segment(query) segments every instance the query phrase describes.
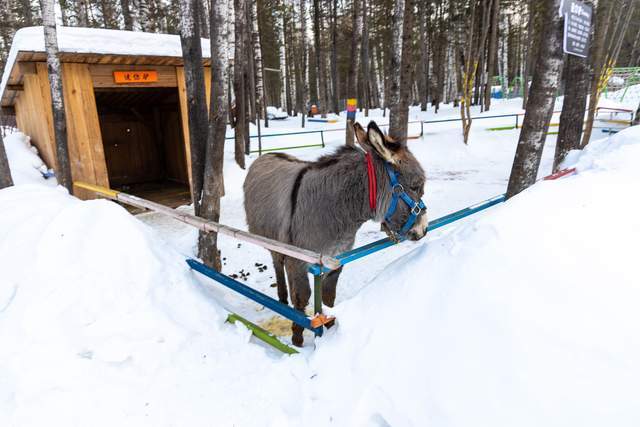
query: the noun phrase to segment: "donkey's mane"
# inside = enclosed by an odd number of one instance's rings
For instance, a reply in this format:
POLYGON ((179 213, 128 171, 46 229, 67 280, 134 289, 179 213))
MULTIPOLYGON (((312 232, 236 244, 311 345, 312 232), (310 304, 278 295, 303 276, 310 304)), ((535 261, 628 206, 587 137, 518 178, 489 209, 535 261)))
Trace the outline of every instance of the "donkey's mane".
POLYGON ((358 151, 358 149, 352 146, 344 145, 340 147, 334 152, 320 157, 314 162, 310 162, 310 166, 316 169, 322 169, 334 165, 347 155, 356 151, 358 151))

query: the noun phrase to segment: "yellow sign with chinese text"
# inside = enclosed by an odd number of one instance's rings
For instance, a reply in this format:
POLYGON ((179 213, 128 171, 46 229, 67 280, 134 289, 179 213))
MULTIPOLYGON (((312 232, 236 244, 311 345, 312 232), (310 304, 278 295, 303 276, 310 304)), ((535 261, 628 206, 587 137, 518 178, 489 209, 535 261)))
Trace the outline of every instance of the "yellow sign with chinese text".
POLYGON ((129 70, 127 71, 113 71, 114 83, 121 84, 142 83, 140 84, 158 82, 158 75, 157 71, 153 70, 129 70))

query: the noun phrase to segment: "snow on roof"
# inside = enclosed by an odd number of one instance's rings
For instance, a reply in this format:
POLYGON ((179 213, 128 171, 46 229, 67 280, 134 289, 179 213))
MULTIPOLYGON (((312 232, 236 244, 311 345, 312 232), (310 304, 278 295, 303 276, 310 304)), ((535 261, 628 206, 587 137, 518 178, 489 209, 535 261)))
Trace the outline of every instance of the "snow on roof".
MULTIPOLYGON (((172 57, 182 57, 180 36, 174 35, 103 29, 57 26, 57 32, 59 49, 60 53, 78 53, 132 56, 138 55, 172 57)), ((15 33, 0 85, 0 99, 3 94, 19 51, 45 52, 43 26, 21 28, 15 33)), ((208 39, 202 39, 202 54, 204 58, 210 58, 210 47, 208 39)))

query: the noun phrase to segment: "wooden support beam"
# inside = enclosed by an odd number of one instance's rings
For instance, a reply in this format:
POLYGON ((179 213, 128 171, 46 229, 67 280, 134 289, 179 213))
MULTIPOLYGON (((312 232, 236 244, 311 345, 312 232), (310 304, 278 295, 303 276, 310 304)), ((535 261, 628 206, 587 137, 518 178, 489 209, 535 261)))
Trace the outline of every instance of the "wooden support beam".
POLYGON ((23 91, 24 89, 24 85, 22 84, 7 84, 6 86, 6 90, 13 91, 23 91))
POLYGON ((26 75, 27 74, 36 74, 36 62, 20 62, 18 63, 20 74, 26 75))
POLYGON ((340 268, 340 261, 332 257, 301 248, 238 229, 201 218, 187 213, 181 212, 163 205, 125 193, 96 185, 80 182, 73 183, 77 187, 132 206, 164 214, 177 220, 193 226, 205 232, 214 232, 230 236, 236 239, 257 245, 269 250, 312 264, 319 264, 329 270, 334 270, 340 268))

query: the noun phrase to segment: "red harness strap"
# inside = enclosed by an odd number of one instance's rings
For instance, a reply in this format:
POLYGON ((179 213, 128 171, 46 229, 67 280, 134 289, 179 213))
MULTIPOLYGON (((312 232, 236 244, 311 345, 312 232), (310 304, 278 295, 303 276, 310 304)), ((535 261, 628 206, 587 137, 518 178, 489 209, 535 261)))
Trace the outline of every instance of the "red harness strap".
POLYGON ((369 205, 372 211, 376 211, 377 188, 377 184, 375 171, 371 154, 368 151, 365 156, 367 167, 368 176, 369 196, 369 205))

